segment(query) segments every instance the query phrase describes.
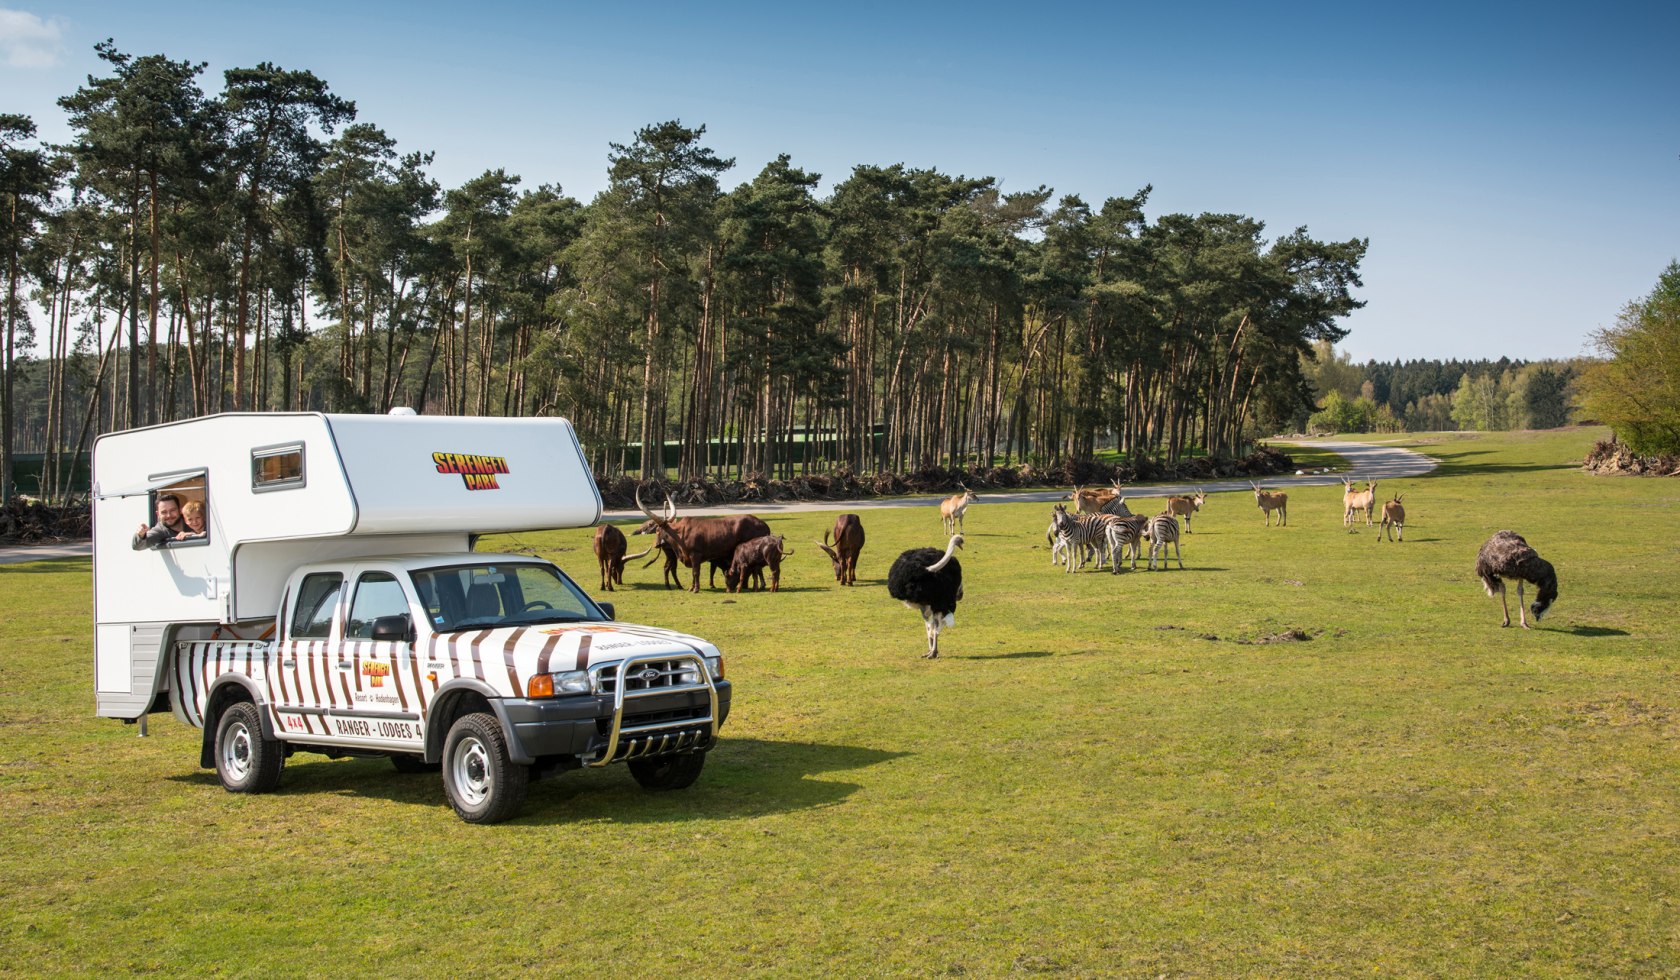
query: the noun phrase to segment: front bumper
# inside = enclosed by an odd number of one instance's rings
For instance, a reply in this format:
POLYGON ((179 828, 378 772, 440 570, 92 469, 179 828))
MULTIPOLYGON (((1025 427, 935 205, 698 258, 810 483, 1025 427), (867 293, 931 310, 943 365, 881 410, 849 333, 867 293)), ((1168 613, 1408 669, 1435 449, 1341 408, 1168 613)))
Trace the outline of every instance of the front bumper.
MULTIPOLYGON (((536 699, 509 698, 490 701, 507 738, 510 757, 516 763, 531 764, 545 757, 576 757, 590 759, 600 756, 610 743, 615 703, 613 694, 536 699)), ((707 748, 728 716, 732 686, 726 679, 714 682, 717 700, 716 721, 707 722, 711 699, 703 687, 640 697, 627 706, 621 724, 626 728, 655 724, 660 731, 694 736, 666 741, 663 752, 656 747, 644 752, 648 755, 669 754, 707 748)), ((614 758, 622 758, 624 749, 621 745, 614 758)))

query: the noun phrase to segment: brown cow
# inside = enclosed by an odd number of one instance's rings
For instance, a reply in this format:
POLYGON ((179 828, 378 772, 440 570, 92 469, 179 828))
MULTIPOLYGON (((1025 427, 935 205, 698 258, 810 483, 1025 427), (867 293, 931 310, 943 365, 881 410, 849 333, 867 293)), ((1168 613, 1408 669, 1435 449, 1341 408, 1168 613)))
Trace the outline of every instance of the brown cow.
POLYGON ((856 579, 856 563, 865 541, 864 531, 860 518, 854 514, 844 514, 837 517, 832 533, 833 547, 829 545, 830 532, 825 532, 824 540, 819 546, 831 558, 838 583, 852 586, 856 579))
MULTIPOLYGON (((737 546, 743 542, 769 535, 770 530, 767 524, 756 516, 748 515, 708 518, 676 518, 676 505, 667 493, 663 515, 655 515, 640 501, 639 488, 636 495, 637 505, 658 530, 666 535, 677 552, 678 560, 692 570, 692 584, 689 591, 698 593, 700 589, 700 572, 702 564, 711 563, 714 572, 719 567, 727 569, 737 546)), ((715 587, 715 576, 710 583, 715 587)))
POLYGON ((615 525, 603 524, 598 527, 593 540, 593 549, 599 563, 601 580, 601 589, 605 591, 614 591, 614 583, 622 585, 627 546, 627 541, 623 533, 615 525))
MULTIPOLYGON (((678 570, 679 564, 675 547, 666 535, 655 526, 653 521, 645 522, 635 534, 651 533, 655 535, 655 545, 633 557, 638 558, 655 552, 642 567, 646 568, 662 558, 664 559, 662 582, 668 588, 681 586, 678 570)), ((715 575, 716 565, 713 569, 715 575)))
POLYGON ((726 574, 726 581, 730 592, 735 593, 750 587, 762 591, 764 587, 764 570, 767 565, 770 570, 770 591, 775 592, 779 590, 780 565, 783 558, 794 554, 791 550, 786 549, 783 535, 758 537, 744 542, 736 547, 732 562, 726 574))

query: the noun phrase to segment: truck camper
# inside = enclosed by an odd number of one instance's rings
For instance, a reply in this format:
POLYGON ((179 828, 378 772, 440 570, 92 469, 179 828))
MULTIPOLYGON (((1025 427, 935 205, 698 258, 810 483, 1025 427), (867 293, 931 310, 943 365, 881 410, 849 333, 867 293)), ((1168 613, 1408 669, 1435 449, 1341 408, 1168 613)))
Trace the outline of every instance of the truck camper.
POLYGON ((474 552, 480 534, 591 526, 602 516, 601 499, 572 427, 566 420, 424 417, 400 410, 388 416, 305 413, 229 413, 105 435, 93 451, 96 714, 133 723, 162 710, 204 730, 200 760, 232 792, 264 792, 277 786, 285 759, 302 750, 340 756, 383 755, 402 772, 441 770, 446 797, 463 820, 489 824, 517 814, 530 779, 565 769, 625 762, 638 783, 671 790, 692 784, 728 713, 731 693, 718 648, 696 636, 615 621, 612 605, 595 602, 553 564, 532 556, 474 552), (202 534, 176 533, 162 524, 181 508, 203 512, 202 534))

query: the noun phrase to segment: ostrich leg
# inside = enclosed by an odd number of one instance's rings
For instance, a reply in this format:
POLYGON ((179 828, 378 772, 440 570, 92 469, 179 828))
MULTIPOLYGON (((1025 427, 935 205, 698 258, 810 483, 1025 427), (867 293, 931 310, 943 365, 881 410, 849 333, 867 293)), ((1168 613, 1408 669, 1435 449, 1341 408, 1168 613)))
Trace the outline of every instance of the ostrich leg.
POLYGON ((1519 606, 1519 618, 1520 624, 1523 629, 1529 629, 1526 620, 1526 607, 1524 601, 1524 581, 1519 579, 1518 584, 1519 606))
POLYGON ((1506 584, 1503 579, 1499 579, 1498 584, 1504 618, 1502 624, 1502 628, 1508 628, 1510 624, 1509 619, 1506 584))

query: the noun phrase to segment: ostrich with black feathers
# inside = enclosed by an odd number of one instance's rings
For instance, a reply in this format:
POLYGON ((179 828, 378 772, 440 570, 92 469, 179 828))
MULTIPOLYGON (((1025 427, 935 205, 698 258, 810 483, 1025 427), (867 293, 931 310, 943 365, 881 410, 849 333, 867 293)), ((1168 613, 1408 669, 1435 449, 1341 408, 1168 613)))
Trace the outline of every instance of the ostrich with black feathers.
POLYGON ((903 552, 892 565, 888 577, 889 594, 922 614, 926 625, 928 649, 923 658, 936 658, 938 654, 938 636, 941 630, 954 624, 954 612, 963 595, 961 566, 954 556, 955 551, 963 546, 962 534, 952 536, 943 556, 936 548, 918 548, 903 552))
POLYGON ((1504 616, 1502 627, 1509 627, 1509 612, 1506 600, 1506 580, 1516 580, 1519 597, 1519 618, 1523 629, 1529 628, 1523 606, 1523 585, 1530 582, 1537 587, 1537 598, 1529 608, 1538 623, 1558 596, 1557 578, 1552 565, 1538 555, 1522 536, 1507 530, 1500 530, 1480 548, 1475 569, 1489 596, 1498 595, 1501 599, 1504 616))

